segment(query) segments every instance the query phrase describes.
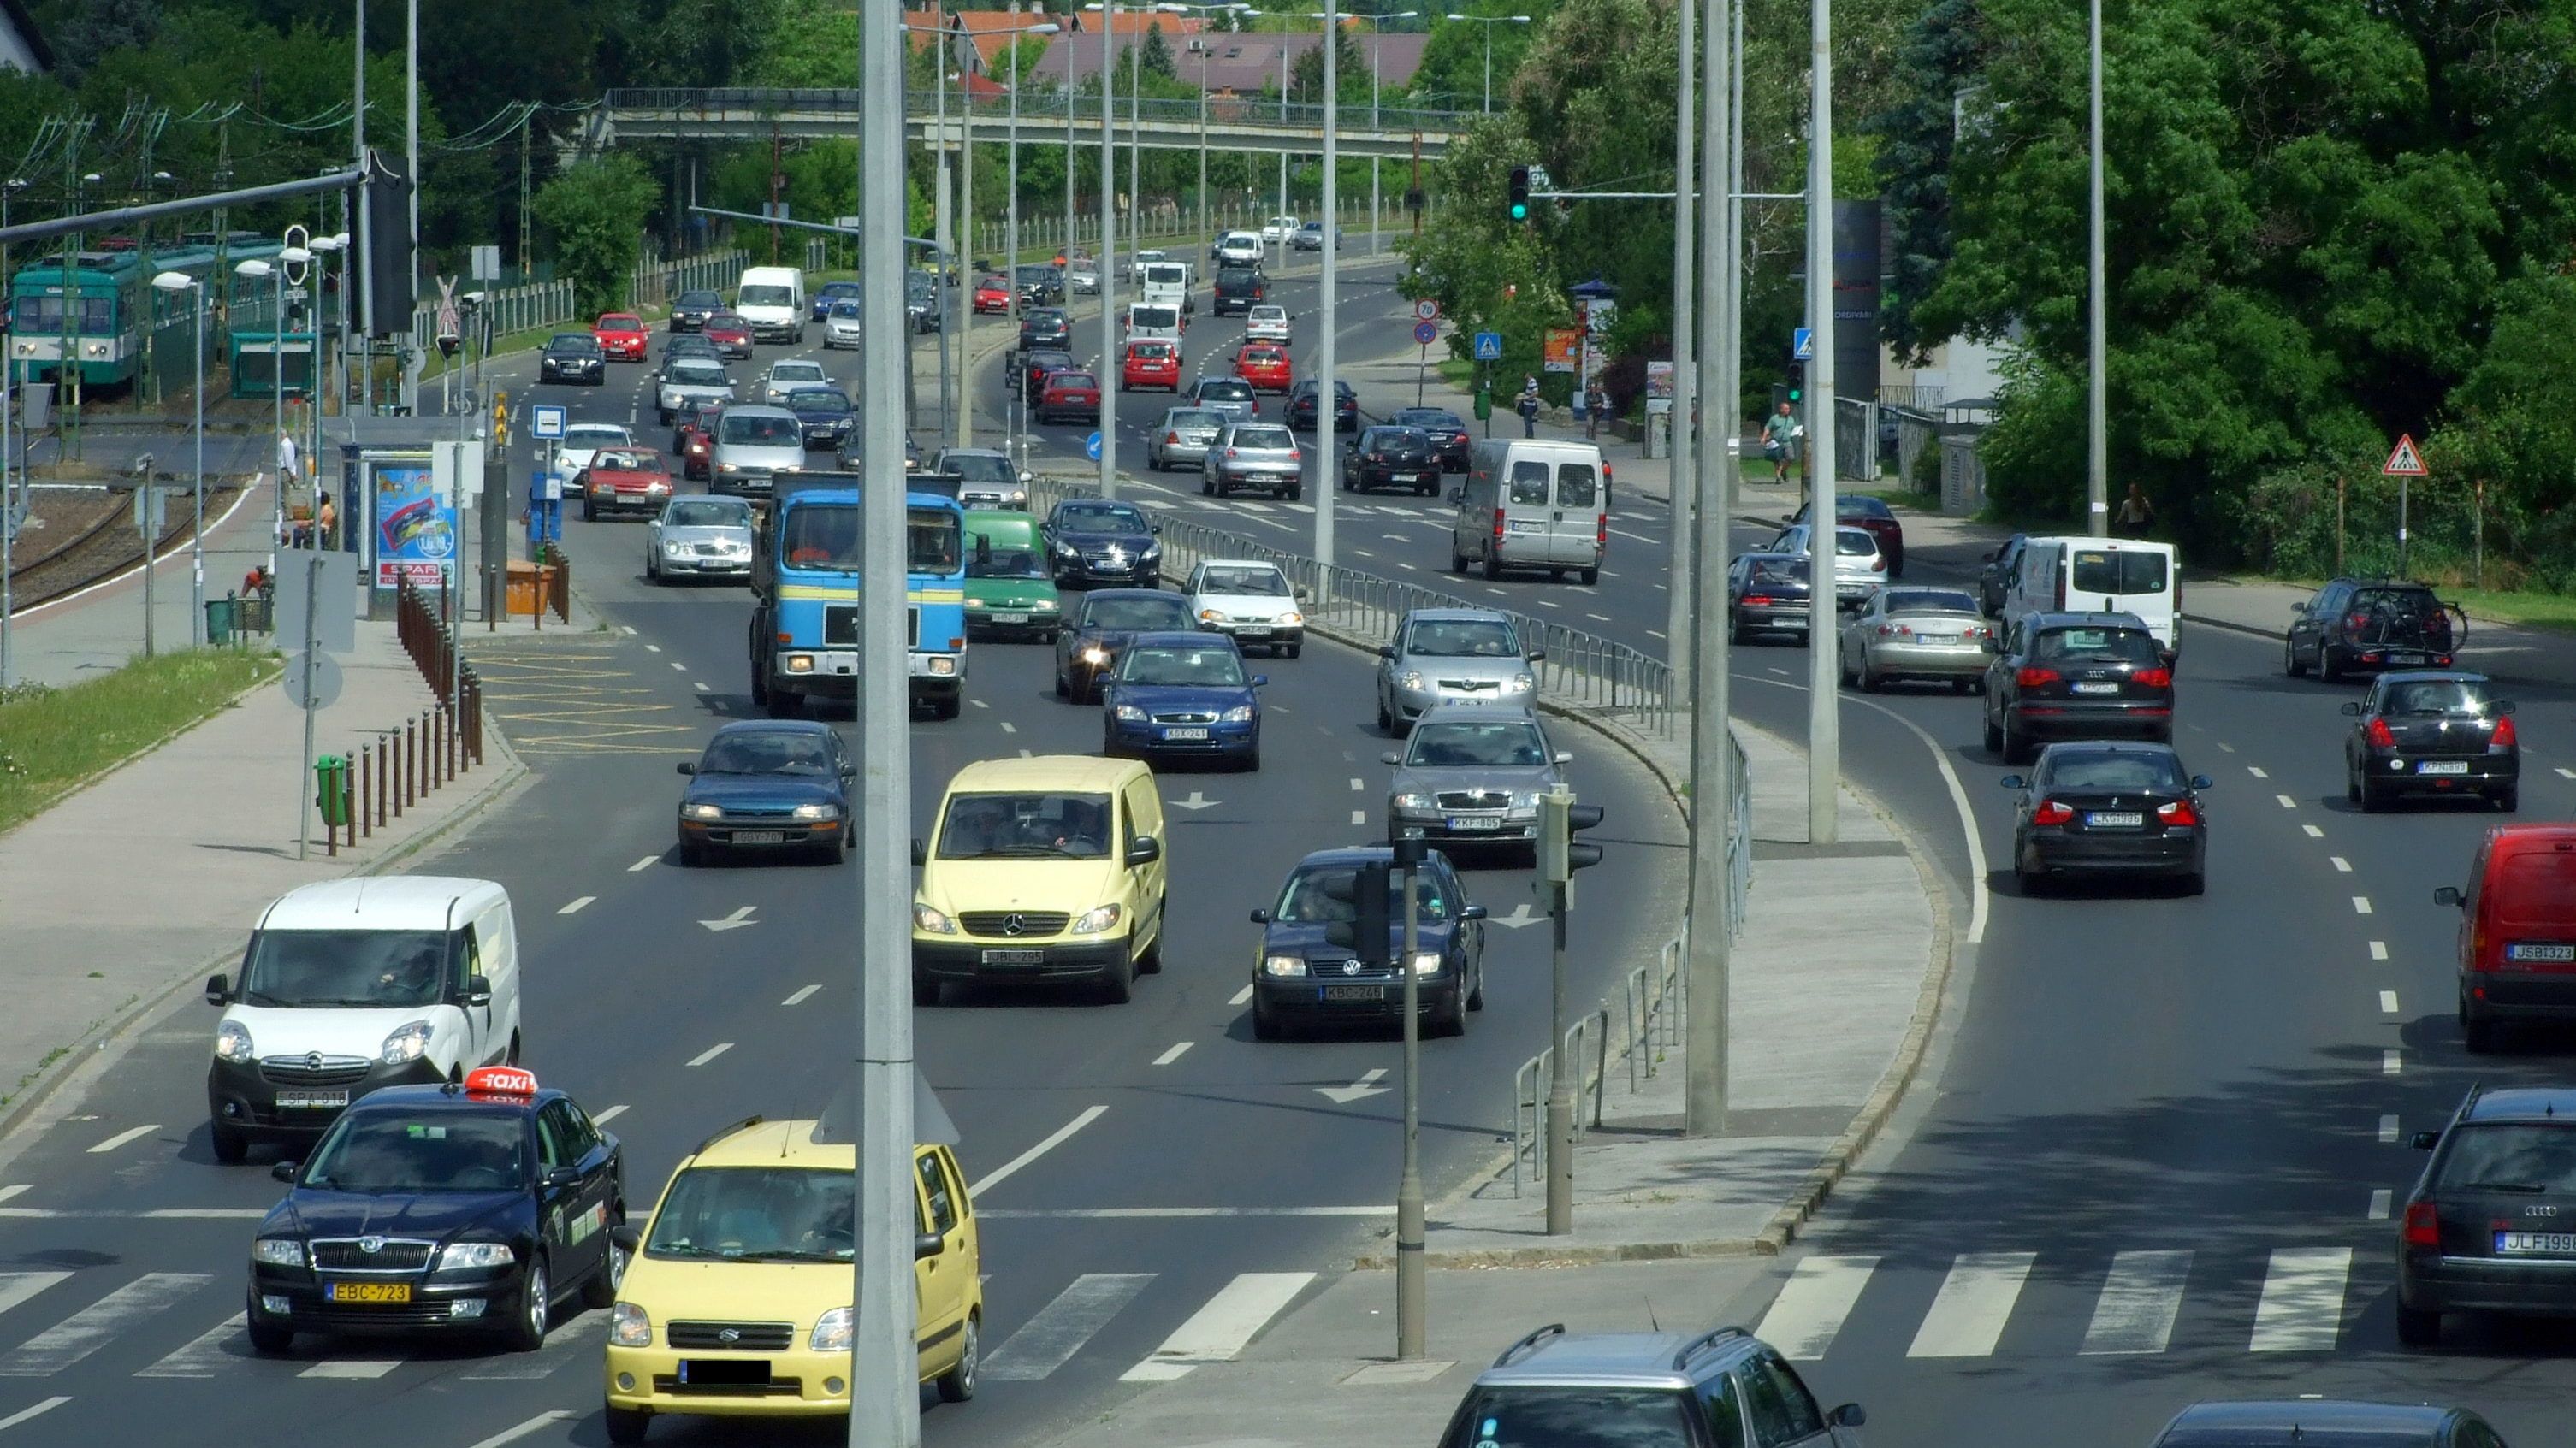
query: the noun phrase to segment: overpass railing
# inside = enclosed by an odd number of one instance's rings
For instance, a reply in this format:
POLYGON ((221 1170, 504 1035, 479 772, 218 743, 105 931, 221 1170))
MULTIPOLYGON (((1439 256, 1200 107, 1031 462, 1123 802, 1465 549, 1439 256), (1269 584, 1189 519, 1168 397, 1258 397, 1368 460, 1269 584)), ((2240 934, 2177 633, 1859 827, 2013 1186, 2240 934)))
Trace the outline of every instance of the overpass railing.
MULTIPOLYGON (((854 88, 663 88, 611 88, 604 99, 607 110, 663 113, 748 112, 757 115, 857 113, 864 93, 854 88)), ((1210 126, 1259 126, 1320 132, 1326 108, 1258 98, 1210 96, 1203 102, 1192 99, 1117 100, 1115 118, 1167 126, 1196 126, 1204 115, 1210 126)), ((1342 129, 1449 135, 1464 131, 1481 119, 1477 112, 1370 106, 1364 102, 1336 107, 1342 129)), ((1023 124, 1062 123, 1069 103, 1077 122, 1096 123, 1100 108, 1099 96, 1068 95, 1060 90, 1022 93, 1018 113, 1023 124)), ((970 102, 960 93, 945 96, 944 112, 953 119, 969 113, 990 119, 1008 113, 1007 101, 988 98, 970 102)), ((908 91, 907 116, 936 119, 942 112, 941 98, 934 92, 908 91)))

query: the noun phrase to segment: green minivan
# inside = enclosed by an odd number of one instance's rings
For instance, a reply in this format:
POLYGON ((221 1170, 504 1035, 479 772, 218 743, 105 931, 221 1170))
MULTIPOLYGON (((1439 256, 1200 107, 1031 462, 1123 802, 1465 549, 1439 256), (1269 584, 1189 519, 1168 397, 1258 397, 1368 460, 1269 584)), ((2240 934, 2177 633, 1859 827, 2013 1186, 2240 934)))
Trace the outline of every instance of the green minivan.
POLYGON ((1053 641, 1062 616, 1058 591, 1046 562, 1037 519, 1025 511, 973 509, 963 515, 969 555, 965 593, 966 622, 971 638, 1020 638, 1041 642, 1053 641))

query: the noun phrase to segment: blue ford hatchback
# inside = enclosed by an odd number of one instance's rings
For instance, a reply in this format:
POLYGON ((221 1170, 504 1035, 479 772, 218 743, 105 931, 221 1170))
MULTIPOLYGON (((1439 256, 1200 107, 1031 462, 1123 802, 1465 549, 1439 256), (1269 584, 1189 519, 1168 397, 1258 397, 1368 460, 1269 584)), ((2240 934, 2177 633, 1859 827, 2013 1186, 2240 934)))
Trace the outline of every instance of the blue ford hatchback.
POLYGON ((1128 644, 1103 687, 1104 755, 1195 756, 1229 759, 1245 769, 1259 769, 1260 713, 1257 691, 1267 683, 1266 675, 1247 674, 1239 648, 1229 636, 1205 631, 1140 633, 1128 644))
POLYGON ((678 772, 691 778, 679 804, 677 827, 682 863, 702 865, 717 851, 802 850, 832 860, 848 859, 854 836, 849 789, 857 773, 837 732, 822 722, 751 720, 726 724, 713 735, 699 760, 680 762, 678 772))

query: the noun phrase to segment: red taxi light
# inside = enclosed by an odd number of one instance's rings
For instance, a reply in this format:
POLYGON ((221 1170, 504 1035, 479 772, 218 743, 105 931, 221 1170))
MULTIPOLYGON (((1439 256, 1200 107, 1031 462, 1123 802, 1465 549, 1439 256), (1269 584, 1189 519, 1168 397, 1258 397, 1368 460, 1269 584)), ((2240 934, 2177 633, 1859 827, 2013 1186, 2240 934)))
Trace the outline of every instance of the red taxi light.
POLYGON ((475 1069, 465 1076, 464 1085, 469 1091, 512 1096, 533 1096, 538 1090, 537 1078, 528 1070, 506 1066, 488 1066, 475 1069))

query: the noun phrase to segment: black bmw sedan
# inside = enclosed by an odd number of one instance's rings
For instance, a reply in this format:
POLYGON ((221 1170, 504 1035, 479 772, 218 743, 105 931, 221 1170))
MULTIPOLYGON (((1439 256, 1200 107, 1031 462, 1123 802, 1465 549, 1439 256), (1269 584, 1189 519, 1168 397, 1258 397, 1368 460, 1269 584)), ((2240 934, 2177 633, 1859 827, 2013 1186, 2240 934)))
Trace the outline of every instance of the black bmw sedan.
POLYGON ((2200 894, 2204 886, 2208 820, 2199 793, 2213 786, 2206 776, 2188 775, 2172 746, 2149 742, 2088 741, 2052 744, 2041 751, 2029 777, 2006 775, 2000 784, 2021 792, 2016 819, 2013 866, 2022 894, 2035 895, 2042 884, 2061 875, 2151 875, 2174 879, 2186 894, 2200 894))

